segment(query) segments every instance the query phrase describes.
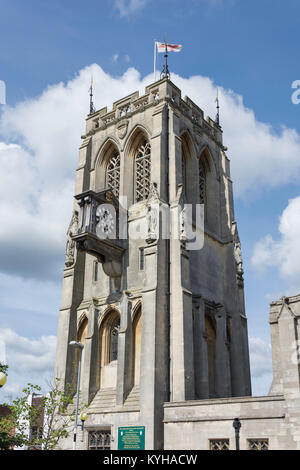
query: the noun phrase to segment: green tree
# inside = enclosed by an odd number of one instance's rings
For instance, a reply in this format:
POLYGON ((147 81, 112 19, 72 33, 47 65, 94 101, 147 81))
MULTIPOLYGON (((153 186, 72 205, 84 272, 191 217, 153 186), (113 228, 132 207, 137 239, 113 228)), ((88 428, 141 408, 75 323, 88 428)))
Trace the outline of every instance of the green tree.
POLYGON ((75 413, 73 403, 74 391, 69 386, 66 392, 59 387, 59 379, 56 379, 49 392, 45 395, 41 395, 41 389, 38 385, 29 384, 23 389, 22 396, 17 398, 9 405, 11 412, 5 417, 0 419, 0 449, 7 449, 12 447, 25 445, 30 449, 36 449, 51 450, 57 448, 61 439, 69 436, 72 420, 73 422, 75 413), (32 394, 39 395, 41 398, 38 405, 32 404, 29 398, 32 394), (28 434, 28 425, 31 430, 28 434), (15 429, 14 436, 11 432, 15 429))

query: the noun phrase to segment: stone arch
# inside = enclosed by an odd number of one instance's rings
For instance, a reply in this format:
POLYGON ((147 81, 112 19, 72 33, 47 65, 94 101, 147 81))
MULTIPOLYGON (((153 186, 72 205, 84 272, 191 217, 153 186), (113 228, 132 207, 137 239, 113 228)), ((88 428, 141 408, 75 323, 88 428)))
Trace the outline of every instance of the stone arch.
POLYGON ((205 227, 210 231, 217 234, 219 233, 220 219, 220 183, 214 158, 213 157, 208 145, 204 145, 201 150, 199 155, 197 172, 198 174, 198 185, 199 191, 198 202, 204 205, 205 227))
POLYGON ((93 163, 91 168, 92 170, 96 168, 98 164, 103 164, 106 159, 107 153, 108 149, 109 151, 109 146, 115 146, 118 150, 119 152, 120 148, 120 144, 118 140, 113 136, 108 136, 101 144, 97 152, 93 163))
POLYGON ((124 153, 129 156, 134 157, 131 153, 132 149, 136 147, 135 143, 137 138, 139 134, 143 134, 150 142, 151 135, 150 130, 149 132, 148 128, 143 125, 139 124, 136 124, 130 132, 127 137, 124 147, 124 153))
POLYGON ((132 309, 131 318, 133 322, 134 318, 138 311, 142 306, 142 301, 140 298, 135 304, 132 309))
POLYGON ((109 308, 103 313, 99 329, 99 384, 100 388, 111 388, 116 386, 117 372, 118 344, 118 339, 120 323, 120 312, 114 308, 109 308))
POLYGON ((181 158, 181 175, 183 187, 183 194, 185 202, 189 204, 195 204, 197 201, 197 196, 194 190, 195 175, 197 175, 197 165, 196 150, 194 142, 190 132, 186 128, 181 134, 181 143, 182 147, 181 158))
POLYGON ((206 166, 207 164, 207 169, 213 173, 218 179, 219 175, 219 172, 216 163, 214 156, 213 158, 213 153, 210 147, 207 143, 204 143, 200 148, 199 153, 198 151, 199 158, 203 158, 205 161, 206 166))
POLYGON ((80 316, 77 322, 77 340, 79 341, 78 335, 79 337, 79 331, 85 321, 88 321, 88 317, 87 312, 83 312, 80 316))
POLYGON ((185 129, 181 132, 180 136, 182 143, 186 148, 190 157, 195 159, 197 155, 196 148, 193 137, 189 129, 185 129))
MULTIPOLYGON (((119 145, 117 141, 109 136, 100 148, 96 157, 94 166, 95 172, 95 192, 104 189, 105 187, 109 187, 107 180, 107 173, 108 167, 112 159, 117 155, 119 156, 119 162, 118 169, 119 177, 118 190, 120 186, 121 176, 121 155, 119 145)), ((115 189, 114 187, 110 189, 115 189)))

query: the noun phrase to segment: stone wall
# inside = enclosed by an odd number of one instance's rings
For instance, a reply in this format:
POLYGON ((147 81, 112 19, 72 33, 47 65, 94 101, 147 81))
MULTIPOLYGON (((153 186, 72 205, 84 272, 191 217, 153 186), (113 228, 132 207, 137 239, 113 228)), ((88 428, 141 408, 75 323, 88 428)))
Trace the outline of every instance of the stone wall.
POLYGON ((286 410, 286 403, 283 396, 275 396, 271 397, 250 397, 226 399, 207 400, 179 403, 165 404, 164 411, 164 431, 165 449, 210 450, 210 440, 220 440, 229 439, 230 450, 235 450, 235 432, 233 426, 233 419, 238 417, 242 424, 240 432, 240 450, 247 450, 249 445, 248 439, 259 440, 268 439, 270 450, 281 449, 296 449, 296 442, 291 440, 287 425, 286 410))

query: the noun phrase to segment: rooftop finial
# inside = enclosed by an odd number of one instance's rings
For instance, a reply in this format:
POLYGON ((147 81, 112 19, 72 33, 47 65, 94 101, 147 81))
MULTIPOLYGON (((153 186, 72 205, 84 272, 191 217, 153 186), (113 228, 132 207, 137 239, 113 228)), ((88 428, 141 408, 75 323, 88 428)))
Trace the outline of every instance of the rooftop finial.
POLYGON ((164 38, 165 53, 164 58, 165 56, 165 61, 162 73, 161 74, 161 78, 170 78, 170 74, 169 72, 167 58, 168 60, 168 46, 166 38, 166 34, 164 38))
POLYGON ((94 85, 93 79, 93 75, 91 78, 91 83, 89 91, 90 93, 90 107, 89 114, 93 114, 96 110, 94 106, 93 99, 93 83, 94 85))
POLYGON ((169 72, 167 58, 168 60, 168 52, 177 52, 181 51, 182 47, 182 45, 176 44, 168 44, 165 35, 164 42, 162 43, 155 41, 154 63, 154 80, 156 80, 155 70, 156 66, 156 46, 159 53, 164 53, 165 61, 164 65, 163 70, 161 73, 161 79, 165 78, 170 79, 170 74, 169 72))
POLYGON ((217 112, 216 116, 215 121, 219 126, 220 124, 220 118, 219 111, 220 107, 219 105, 219 101, 221 94, 220 90, 219 89, 218 87, 217 89, 217 96, 215 101, 217 102, 217 112))

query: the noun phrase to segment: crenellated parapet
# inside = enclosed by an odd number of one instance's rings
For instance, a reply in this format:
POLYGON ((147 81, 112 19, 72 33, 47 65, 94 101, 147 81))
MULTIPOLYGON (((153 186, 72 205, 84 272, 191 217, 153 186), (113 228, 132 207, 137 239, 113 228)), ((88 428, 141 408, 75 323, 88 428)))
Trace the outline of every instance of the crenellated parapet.
POLYGON ((174 109, 179 111, 193 124, 195 132, 203 132, 223 148, 222 139, 222 129, 214 120, 209 117, 205 119, 203 110, 200 108, 187 96, 182 99, 181 92, 170 80, 163 79, 146 87, 144 96, 139 96, 139 92, 135 92, 113 103, 111 112, 105 107, 88 116, 86 120, 86 134, 82 136, 83 139, 111 126, 116 126, 123 121, 130 118, 136 114, 158 105, 164 102, 168 102, 174 109))

